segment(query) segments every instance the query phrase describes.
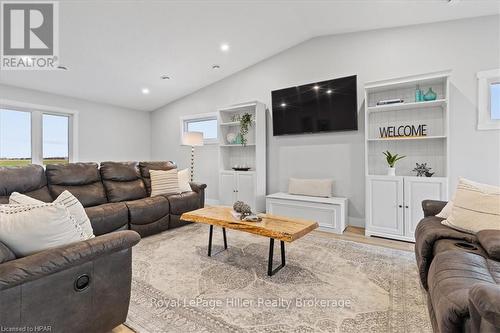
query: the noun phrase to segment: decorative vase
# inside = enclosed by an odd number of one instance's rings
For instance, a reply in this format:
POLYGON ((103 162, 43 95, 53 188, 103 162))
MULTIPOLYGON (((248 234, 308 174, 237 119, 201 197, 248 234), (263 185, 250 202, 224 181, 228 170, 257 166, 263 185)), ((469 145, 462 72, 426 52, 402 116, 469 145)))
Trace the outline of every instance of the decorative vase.
POLYGON ((226 134, 226 137, 228 144, 234 144, 237 136, 236 133, 231 133, 233 132, 226 134))
POLYGON ((429 88, 429 89, 423 96, 424 101, 431 101, 436 100, 437 96, 437 94, 431 89, 433 88, 429 88))
POLYGON ((415 91, 415 102, 419 102, 423 101, 423 93, 418 84, 415 91))
POLYGON ((234 144, 242 144, 242 139, 241 134, 237 134, 235 140, 234 139, 234 144))
POLYGON ((389 176, 396 176, 396 168, 394 167, 388 167, 387 174, 389 176))

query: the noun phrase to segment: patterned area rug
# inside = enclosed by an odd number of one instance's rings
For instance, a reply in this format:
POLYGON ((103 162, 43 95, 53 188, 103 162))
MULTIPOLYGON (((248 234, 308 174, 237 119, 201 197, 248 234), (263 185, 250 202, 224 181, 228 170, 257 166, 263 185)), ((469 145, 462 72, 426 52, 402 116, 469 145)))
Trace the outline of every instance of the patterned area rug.
MULTIPOLYGON (((269 239, 236 231, 227 230, 229 250, 207 258, 208 226, 193 224, 143 239, 133 250, 133 272, 132 295, 127 325, 137 332, 367 332, 431 332, 430 320, 427 313, 425 296, 419 284, 413 253, 330 238, 313 233, 286 246, 287 266, 270 278, 266 275, 269 239)), ((222 248, 222 233, 220 228, 214 228, 214 253, 222 248)), ((275 247, 275 263, 279 264, 279 246, 275 247)))

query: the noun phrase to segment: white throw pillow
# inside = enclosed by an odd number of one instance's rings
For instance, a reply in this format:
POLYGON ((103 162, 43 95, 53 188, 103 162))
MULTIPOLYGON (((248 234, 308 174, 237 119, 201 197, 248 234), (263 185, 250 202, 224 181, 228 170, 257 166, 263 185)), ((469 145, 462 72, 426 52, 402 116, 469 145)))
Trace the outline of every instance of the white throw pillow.
POLYGON ((451 214, 453 206, 453 200, 451 200, 447 202, 447 203, 443 208, 436 216, 437 217, 445 219, 447 219, 451 214))
POLYGON ((462 178, 459 182, 453 201, 451 213, 449 217, 440 223, 458 230, 474 234, 482 230, 490 229, 495 230, 500 230, 500 187, 473 182, 462 178))
POLYGON ((178 180, 179 188, 180 192, 185 192, 192 191, 190 184, 189 186, 190 178, 190 170, 188 169, 185 169, 178 171, 178 180))
MULTIPOLYGON (((53 203, 58 203, 62 204, 67 208, 69 212, 75 219, 80 226, 86 234, 88 239, 95 237, 94 235, 92 226, 83 206, 74 195, 72 195, 69 191, 65 190, 56 198, 53 203)), ((30 197, 26 195, 17 192, 13 192, 9 198, 9 204, 43 204, 44 202, 30 197)))
POLYGON ((0 241, 15 253, 17 257, 23 257, 43 250, 76 242, 85 240, 88 238, 86 234, 65 206, 59 203, 45 203, 41 204, 15 205, 0 205, 0 241))
POLYGON ((331 197, 332 195, 333 180, 329 179, 305 179, 289 178, 289 193, 291 194, 311 196, 322 197, 331 197))
POLYGON ((177 169, 173 169, 165 171, 161 170, 150 170, 151 186, 151 196, 161 195, 178 194, 180 193, 178 175, 177 169))

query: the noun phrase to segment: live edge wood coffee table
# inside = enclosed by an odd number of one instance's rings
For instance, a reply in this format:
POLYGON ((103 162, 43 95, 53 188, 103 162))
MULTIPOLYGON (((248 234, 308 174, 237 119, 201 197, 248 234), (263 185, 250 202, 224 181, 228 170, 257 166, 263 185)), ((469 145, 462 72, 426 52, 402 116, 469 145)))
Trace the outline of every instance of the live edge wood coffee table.
POLYGON ((285 242, 293 242, 318 227, 317 223, 313 221, 278 216, 266 214, 260 214, 262 222, 250 222, 240 221, 233 217, 230 207, 216 206, 211 206, 182 214, 181 220, 199 223, 209 224, 208 257, 212 256, 212 243, 213 227, 216 226, 222 227, 224 244, 224 251, 227 247, 226 228, 259 235, 270 238, 268 265, 268 275, 271 276, 285 266, 285 242), (281 249, 281 265, 273 269, 273 260, 274 240, 279 240, 281 249))

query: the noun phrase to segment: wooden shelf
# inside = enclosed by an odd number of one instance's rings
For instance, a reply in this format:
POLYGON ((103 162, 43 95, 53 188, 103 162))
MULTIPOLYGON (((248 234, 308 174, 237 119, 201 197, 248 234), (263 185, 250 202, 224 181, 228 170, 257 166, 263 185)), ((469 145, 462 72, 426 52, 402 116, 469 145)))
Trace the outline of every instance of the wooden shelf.
MULTIPOLYGON (((226 122, 220 123, 220 126, 240 126, 240 122, 238 121, 234 121, 236 122, 226 122)), ((253 125, 255 122, 255 120, 252 120, 253 125)))
POLYGON ((446 136, 414 136, 410 137, 404 137, 386 138, 382 138, 368 139, 367 141, 371 142, 378 141, 398 141, 417 140, 423 140, 442 139, 446 139, 446 136))
POLYGON ((443 107, 447 104, 445 99, 437 99, 439 100, 419 102, 403 103, 384 105, 369 107, 367 108, 369 113, 404 110, 413 109, 419 109, 437 107, 443 107))
POLYGON ((251 146, 255 146, 255 143, 247 143, 245 146, 241 144, 221 144, 218 146, 223 147, 240 147, 251 146))

